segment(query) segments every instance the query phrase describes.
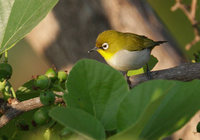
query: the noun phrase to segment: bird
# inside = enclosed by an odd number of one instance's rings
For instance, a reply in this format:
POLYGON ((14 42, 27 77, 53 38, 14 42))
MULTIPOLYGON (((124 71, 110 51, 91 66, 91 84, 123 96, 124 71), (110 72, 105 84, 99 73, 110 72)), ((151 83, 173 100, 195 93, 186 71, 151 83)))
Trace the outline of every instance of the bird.
POLYGON ((121 32, 114 30, 106 30, 101 33, 97 36, 96 43, 95 47, 88 51, 88 53, 95 51, 97 51, 105 60, 109 65, 115 69, 123 72, 124 71, 126 72, 130 70, 134 70, 138 69, 142 67, 146 64, 147 66, 148 60, 149 62, 151 52, 154 47, 166 42, 168 41, 154 41, 142 35, 138 35, 133 33, 127 32, 121 32))

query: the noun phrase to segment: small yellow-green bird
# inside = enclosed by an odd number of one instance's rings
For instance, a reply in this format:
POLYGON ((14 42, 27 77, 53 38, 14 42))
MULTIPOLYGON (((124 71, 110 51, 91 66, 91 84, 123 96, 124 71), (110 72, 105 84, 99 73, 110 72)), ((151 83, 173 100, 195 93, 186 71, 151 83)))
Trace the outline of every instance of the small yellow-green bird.
POLYGON ((124 33, 113 30, 107 30, 99 34, 96 40, 96 47, 87 52, 97 51, 102 55, 107 63, 114 68, 120 71, 125 71, 138 69, 142 67, 146 64, 148 63, 150 56, 151 50, 156 46, 166 42, 167 41, 154 41, 144 36, 139 35, 131 33, 124 33))

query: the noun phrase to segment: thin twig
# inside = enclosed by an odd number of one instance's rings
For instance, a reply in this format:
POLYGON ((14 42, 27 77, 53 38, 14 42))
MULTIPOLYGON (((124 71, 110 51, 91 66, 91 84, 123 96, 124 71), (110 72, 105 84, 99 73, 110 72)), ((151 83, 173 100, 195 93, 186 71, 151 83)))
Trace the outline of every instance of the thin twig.
POLYGON ((188 50, 194 45, 198 42, 200 41, 200 28, 198 27, 199 21, 197 21, 195 17, 196 17, 197 2, 199 1, 195 0, 192 0, 191 4, 192 5, 188 6, 187 5, 182 3, 181 0, 176 0, 176 4, 175 2, 174 6, 172 6, 171 10, 174 11, 178 9, 181 9, 183 12, 187 17, 191 24, 193 28, 194 34, 194 38, 191 42, 187 44, 185 48, 187 49, 185 50, 188 50))
POLYGON ((196 14, 197 0, 192 0, 191 7, 192 7, 191 10, 191 15, 194 20, 196 14))
MULTIPOLYGON (((44 105, 40 102, 40 98, 39 97, 35 97, 37 98, 34 98, 20 102, 19 103, 11 104, 9 108, 5 113, 5 114, 2 115, 0 119, 0 128, 7 124, 8 122, 16 117, 22 113, 25 112, 38 108, 42 107, 44 105)), ((61 99, 63 98, 56 98, 55 103, 56 101, 56 103, 64 101, 61 99)))

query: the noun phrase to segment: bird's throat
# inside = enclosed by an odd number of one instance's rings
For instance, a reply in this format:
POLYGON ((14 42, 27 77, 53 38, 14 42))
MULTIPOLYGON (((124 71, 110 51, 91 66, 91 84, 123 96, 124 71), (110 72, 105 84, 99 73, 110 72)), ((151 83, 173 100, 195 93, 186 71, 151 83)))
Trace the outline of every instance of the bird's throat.
POLYGON ((96 51, 98 51, 102 56, 102 58, 103 56, 106 61, 110 59, 111 59, 114 54, 108 52, 100 49, 96 51))

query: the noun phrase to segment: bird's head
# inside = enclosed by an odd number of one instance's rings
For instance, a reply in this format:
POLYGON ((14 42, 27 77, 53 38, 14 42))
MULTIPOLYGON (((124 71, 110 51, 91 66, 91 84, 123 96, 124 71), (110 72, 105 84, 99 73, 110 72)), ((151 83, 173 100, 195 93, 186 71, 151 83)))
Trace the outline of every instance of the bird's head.
POLYGON ((122 36, 121 33, 113 30, 108 30, 106 31, 105 31, 99 34, 96 40, 96 44, 95 48, 92 49, 88 52, 96 51, 100 53, 106 60, 111 58, 115 53, 124 48, 120 47, 121 45, 122 38, 120 37, 122 36))

